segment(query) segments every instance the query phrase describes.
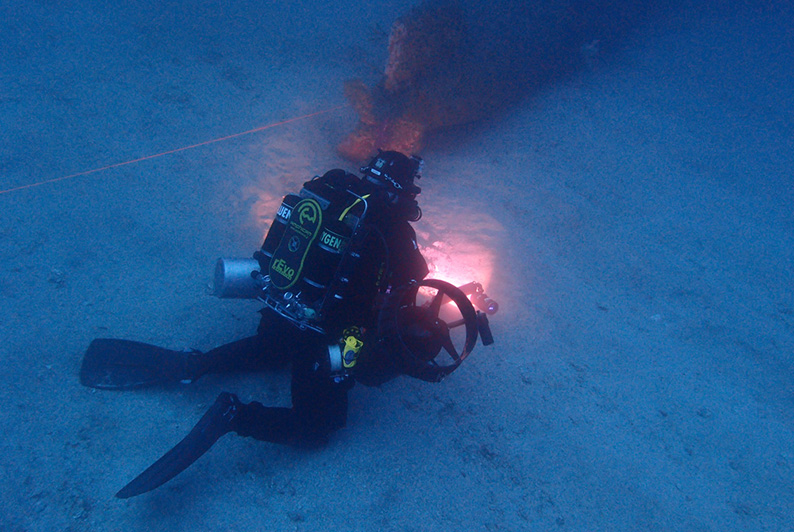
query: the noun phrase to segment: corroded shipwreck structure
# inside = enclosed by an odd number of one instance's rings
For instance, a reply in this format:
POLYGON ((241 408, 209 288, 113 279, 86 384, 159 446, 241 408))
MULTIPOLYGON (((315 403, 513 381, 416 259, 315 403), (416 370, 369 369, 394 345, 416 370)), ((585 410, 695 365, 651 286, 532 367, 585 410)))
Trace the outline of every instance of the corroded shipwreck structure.
POLYGON ((365 161, 379 148, 415 153, 421 149, 429 132, 469 122, 481 116, 486 110, 476 97, 478 86, 477 80, 467 79, 468 67, 465 41, 466 31, 462 9, 456 1, 428 1, 415 8, 394 23, 390 32, 387 61, 381 81, 372 89, 360 80, 346 82, 345 94, 360 118, 356 129, 338 146, 339 154, 353 161, 365 161))
POLYGON ((428 135, 436 131, 476 121, 522 99, 544 84, 563 78, 576 70, 596 65, 605 49, 614 48, 637 24, 665 14, 663 9, 654 7, 656 3, 626 3, 607 0, 544 0, 534 1, 492 0, 486 3, 472 0, 426 0, 392 24, 388 47, 388 58, 380 80, 373 88, 358 79, 346 83, 345 94, 360 117, 357 126, 337 147, 341 155, 355 162, 364 162, 379 148, 415 153, 421 150, 428 135))

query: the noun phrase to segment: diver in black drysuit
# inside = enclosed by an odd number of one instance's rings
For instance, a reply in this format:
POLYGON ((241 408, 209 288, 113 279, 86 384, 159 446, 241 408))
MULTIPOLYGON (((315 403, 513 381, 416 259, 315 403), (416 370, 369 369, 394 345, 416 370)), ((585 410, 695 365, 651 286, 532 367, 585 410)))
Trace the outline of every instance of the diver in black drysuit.
MULTIPOLYGON (((186 380, 193 380, 204 374, 243 371, 250 372, 279 369, 291 363, 292 408, 263 406, 260 402, 242 403, 233 394, 223 393, 218 400, 227 403, 231 410, 229 415, 230 429, 240 435, 274 443, 309 444, 322 443, 332 431, 342 428, 346 422, 348 403, 347 396, 354 383, 354 378, 332 379, 326 363, 328 338, 310 330, 302 331, 269 308, 263 308, 257 335, 225 345, 203 354, 190 354, 187 359, 186 380)), ((413 205, 414 192, 392 204, 383 200, 375 202, 373 216, 379 236, 372 237, 365 247, 367 264, 363 276, 373 276, 373 270, 384 265, 388 270, 385 274, 389 286, 400 286, 423 279, 428 273, 427 265, 416 244, 416 235, 405 216, 414 216, 413 207, 407 214, 400 201, 413 205)), ((377 308, 370 308, 368 313, 357 316, 368 333, 364 338, 364 346, 355 369, 355 379, 367 385, 377 385, 399 375, 400 371, 392 357, 375 339, 377 308)), ((373 296, 364 294, 363 299, 373 296)))
POLYGON ((421 189, 413 183, 422 160, 395 152, 379 152, 360 179, 341 170, 331 170, 322 179, 351 182, 367 205, 365 236, 358 250, 359 262, 349 281, 351 296, 330 320, 355 324, 361 332, 361 343, 353 372, 334 375, 329 366, 329 344, 337 341, 339 329, 329 334, 299 327, 268 306, 263 309, 257 335, 233 342, 204 353, 171 351, 123 340, 99 339, 94 341, 85 354, 80 380, 84 385, 104 389, 127 389, 160 382, 189 382, 209 373, 279 369, 291 364, 292 407, 269 407, 258 402, 244 403, 231 393, 223 392, 186 438, 121 490, 116 496, 127 498, 155 489, 185 469, 211 447, 218 438, 229 432, 269 442, 298 445, 316 445, 325 442, 329 434, 346 425, 348 392, 356 381, 375 386, 406 372, 395 352, 396 344, 381 341, 379 316, 390 294, 401 293, 395 289, 423 279, 428 273, 427 265, 416 244, 416 235, 409 222, 418 220, 422 215, 415 198, 421 189), (140 359, 147 359, 152 377, 150 381, 136 373, 144 364, 140 359))

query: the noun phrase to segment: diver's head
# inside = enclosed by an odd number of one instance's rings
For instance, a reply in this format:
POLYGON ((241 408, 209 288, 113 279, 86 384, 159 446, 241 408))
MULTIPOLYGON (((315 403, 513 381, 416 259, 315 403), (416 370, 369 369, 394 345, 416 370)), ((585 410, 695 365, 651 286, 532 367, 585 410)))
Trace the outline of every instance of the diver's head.
POLYGON ((409 157, 399 152, 379 150, 378 154, 365 166, 360 169, 364 175, 363 179, 376 190, 383 193, 387 205, 396 213, 411 221, 417 221, 421 216, 421 211, 415 197, 421 192, 421 188, 413 182, 421 177, 422 158, 413 155, 409 157))

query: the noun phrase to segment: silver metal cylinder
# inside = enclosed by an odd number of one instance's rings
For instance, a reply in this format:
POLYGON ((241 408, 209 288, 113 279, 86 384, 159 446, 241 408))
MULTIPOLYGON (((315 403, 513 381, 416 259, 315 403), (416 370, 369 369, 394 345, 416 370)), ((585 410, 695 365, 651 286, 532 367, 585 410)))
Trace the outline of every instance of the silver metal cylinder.
POLYGON ((257 282, 252 276, 252 271, 259 271, 260 266, 257 260, 245 258, 219 258, 216 264, 214 276, 214 295, 221 298, 256 299, 259 294, 260 288, 257 282))

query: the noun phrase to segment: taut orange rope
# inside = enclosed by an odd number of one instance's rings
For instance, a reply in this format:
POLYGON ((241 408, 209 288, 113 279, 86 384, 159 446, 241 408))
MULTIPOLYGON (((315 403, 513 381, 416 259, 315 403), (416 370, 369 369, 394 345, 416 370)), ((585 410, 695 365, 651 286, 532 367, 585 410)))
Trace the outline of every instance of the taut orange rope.
POLYGON ((336 107, 281 121, 270 124, 246 131, 229 135, 195 144, 174 149, 155 154, 142 157, 97 168, 69 175, 37 182, 3 190, 0 190, 0 195, 48 184, 66 180, 123 166, 132 164, 191 149, 262 131, 296 121, 306 119, 331 112, 347 106, 341 105, 336 107))

